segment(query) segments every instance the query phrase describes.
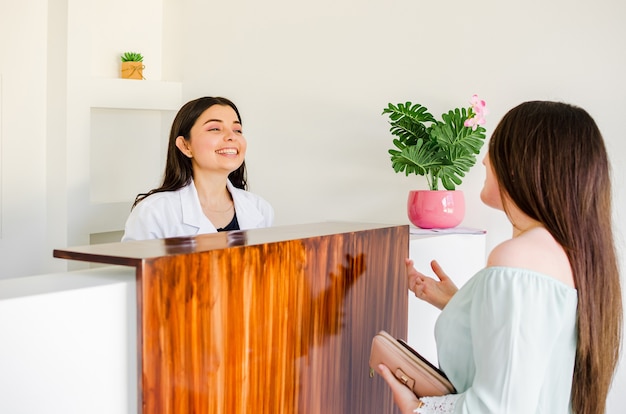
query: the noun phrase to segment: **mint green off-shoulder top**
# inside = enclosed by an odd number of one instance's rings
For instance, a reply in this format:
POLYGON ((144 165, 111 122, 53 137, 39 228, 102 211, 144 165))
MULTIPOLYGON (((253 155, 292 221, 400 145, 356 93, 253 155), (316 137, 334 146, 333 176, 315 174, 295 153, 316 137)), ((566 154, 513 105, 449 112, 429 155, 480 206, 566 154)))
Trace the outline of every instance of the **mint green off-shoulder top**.
POLYGON ((439 364, 459 393, 449 404, 450 411, 444 409, 440 412, 513 414, 518 413, 572 413, 570 399, 577 340, 577 290, 551 277, 525 269, 502 267, 488 267, 477 273, 453 296, 438 318, 435 329, 439 364))

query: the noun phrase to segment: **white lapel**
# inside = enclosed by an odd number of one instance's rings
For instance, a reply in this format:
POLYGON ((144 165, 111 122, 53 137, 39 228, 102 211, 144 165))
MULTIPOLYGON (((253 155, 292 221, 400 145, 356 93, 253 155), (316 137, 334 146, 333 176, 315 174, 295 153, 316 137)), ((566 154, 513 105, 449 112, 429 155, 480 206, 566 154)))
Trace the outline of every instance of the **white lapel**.
POLYGON ((227 182, 227 187, 233 198, 236 214, 240 229, 244 230, 249 229, 258 228, 265 218, 264 217, 258 208, 255 200, 251 198, 251 194, 241 189, 234 187, 229 179, 227 182))
POLYGON ((196 234, 211 233, 217 232, 216 228, 213 225, 208 218, 204 215, 193 179, 190 184, 182 188, 179 192, 182 211, 182 221, 184 225, 196 228, 196 234))

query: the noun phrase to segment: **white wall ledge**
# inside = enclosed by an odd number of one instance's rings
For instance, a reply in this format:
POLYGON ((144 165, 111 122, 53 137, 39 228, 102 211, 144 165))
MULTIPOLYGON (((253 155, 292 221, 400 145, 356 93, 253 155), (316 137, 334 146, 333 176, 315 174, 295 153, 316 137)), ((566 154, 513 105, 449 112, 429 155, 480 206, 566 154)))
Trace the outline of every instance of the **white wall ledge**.
POLYGON ((181 82, 124 79, 118 78, 93 78, 90 83, 91 90, 89 94, 91 107, 98 108, 163 110, 177 111, 181 107, 182 91, 182 86, 181 82))

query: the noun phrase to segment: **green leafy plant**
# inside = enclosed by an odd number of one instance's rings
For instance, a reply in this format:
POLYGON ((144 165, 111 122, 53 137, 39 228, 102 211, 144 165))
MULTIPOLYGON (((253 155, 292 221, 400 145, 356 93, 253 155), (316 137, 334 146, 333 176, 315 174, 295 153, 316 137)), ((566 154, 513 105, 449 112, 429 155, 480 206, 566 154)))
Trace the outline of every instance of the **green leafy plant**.
POLYGON ((121 61, 124 62, 141 62, 143 61, 143 57, 141 53, 131 52, 125 52, 125 53, 121 55, 121 61))
POLYGON ((481 126, 486 122, 484 117, 487 113, 485 102, 474 95, 469 108, 457 108, 443 114, 441 121, 436 120, 426 107, 408 102, 395 105, 389 103, 382 114, 390 116, 390 133, 397 137, 393 141, 395 148, 388 151, 391 156, 392 166, 396 173, 403 172, 407 175, 413 174, 425 176, 430 190, 438 190, 440 181, 446 190, 454 190, 456 186, 461 184, 464 176, 476 162, 476 156, 480 151, 484 143, 486 130, 481 126))

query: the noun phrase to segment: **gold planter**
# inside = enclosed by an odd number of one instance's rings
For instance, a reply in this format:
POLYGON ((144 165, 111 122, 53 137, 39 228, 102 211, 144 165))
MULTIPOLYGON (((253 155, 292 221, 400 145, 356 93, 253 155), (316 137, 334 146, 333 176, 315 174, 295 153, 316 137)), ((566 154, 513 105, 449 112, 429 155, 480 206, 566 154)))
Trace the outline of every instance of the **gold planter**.
POLYGON ((138 80, 144 79, 142 74, 144 67, 143 62, 131 61, 122 62, 121 69, 121 77, 125 79, 140 79, 138 80))

